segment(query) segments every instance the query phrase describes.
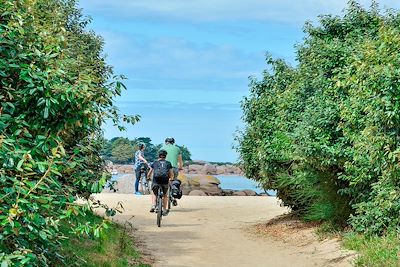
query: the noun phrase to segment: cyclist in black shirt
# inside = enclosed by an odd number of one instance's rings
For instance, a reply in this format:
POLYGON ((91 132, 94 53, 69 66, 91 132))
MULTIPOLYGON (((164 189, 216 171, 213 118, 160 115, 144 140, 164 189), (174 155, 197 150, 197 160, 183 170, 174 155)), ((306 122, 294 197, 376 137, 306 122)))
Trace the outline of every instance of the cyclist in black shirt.
POLYGON ((174 175, 171 163, 165 160, 167 153, 165 150, 160 150, 158 154, 159 157, 157 161, 153 162, 150 166, 149 178, 153 173, 152 189, 153 193, 152 198, 152 206, 149 212, 154 212, 155 210, 157 192, 159 187, 161 187, 163 192, 163 214, 165 217, 168 213, 167 207, 168 199, 168 187, 169 181, 173 179, 174 175))

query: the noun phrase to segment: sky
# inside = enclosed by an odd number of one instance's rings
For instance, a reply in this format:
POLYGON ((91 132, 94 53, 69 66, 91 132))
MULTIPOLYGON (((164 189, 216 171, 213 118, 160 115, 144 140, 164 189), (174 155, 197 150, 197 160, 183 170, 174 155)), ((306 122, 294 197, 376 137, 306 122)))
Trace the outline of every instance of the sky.
MULTIPOLYGON (((127 126, 127 131, 120 132, 110 124, 104 127, 105 137, 109 139, 120 136, 132 139, 139 137, 150 137, 154 144, 162 143, 166 137, 174 137, 177 144, 187 146, 192 154, 192 159, 223 162, 237 162, 239 157, 235 150, 234 138, 238 130, 243 128, 240 102, 248 93, 249 76, 260 78, 265 67, 265 53, 270 53, 273 57, 284 59, 292 65, 296 65, 295 45, 301 43, 304 36, 302 29, 306 21, 317 22, 318 15, 329 14, 340 15, 346 6, 347 0, 304 0, 300 1, 286 0, 140 0, 81 0, 79 6, 85 15, 92 17, 92 22, 89 27, 104 38, 107 62, 114 67, 114 72, 126 76, 125 84, 127 88, 115 102, 123 114, 139 114, 142 120, 133 126, 127 126)), ((400 8, 400 0, 382 0, 378 2, 381 8, 400 8)), ((371 4, 369 0, 358 1, 366 8, 371 4)))

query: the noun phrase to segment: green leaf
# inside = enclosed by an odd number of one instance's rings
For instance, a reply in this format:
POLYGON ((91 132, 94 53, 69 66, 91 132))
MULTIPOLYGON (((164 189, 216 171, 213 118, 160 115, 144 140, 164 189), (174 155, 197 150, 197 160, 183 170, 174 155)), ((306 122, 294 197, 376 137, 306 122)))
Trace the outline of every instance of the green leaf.
POLYGON ((21 168, 21 167, 23 164, 25 160, 23 159, 21 159, 18 163, 16 168, 18 169, 16 170, 23 171, 21 168))
POLYGON ((47 170, 47 163, 41 162, 37 162, 37 166, 38 166, 40 172, 43 173, 47 170))
POLYGON ((49 115, 49 109, 50 108, 46 107, 45 106, 43 115, 44 119, 47 119, 49 115))
POLYGON ((47 234, 45 231, 41 231, 40 230, 39 235, 43 240, 47 240, 48 235, 47 234))

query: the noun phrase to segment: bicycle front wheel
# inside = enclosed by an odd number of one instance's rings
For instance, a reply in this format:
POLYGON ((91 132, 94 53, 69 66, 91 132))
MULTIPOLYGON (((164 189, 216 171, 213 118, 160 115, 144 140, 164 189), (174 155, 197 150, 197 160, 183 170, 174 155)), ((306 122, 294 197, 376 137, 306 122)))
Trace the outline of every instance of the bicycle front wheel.
POLYGON ((162 212, 163 205, 162 204, 163 200, 162 202, 162 198, 159 193, 157 197, 157 206, 158 210, 157 213, 157 224, 159 228, 161 226, 162 212))

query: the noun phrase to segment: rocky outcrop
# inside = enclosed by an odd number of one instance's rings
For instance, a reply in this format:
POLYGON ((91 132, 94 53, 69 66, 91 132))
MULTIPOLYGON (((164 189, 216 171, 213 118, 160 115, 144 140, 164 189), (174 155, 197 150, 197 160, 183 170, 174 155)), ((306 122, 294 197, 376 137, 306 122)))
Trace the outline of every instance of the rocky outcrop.
MULTIPOLYGON (((258 194, 252 190, 242 190, 220 189, 220 181, 215 177, 211 175, 185 175, 180 172, 178 179, 182 181, 181 187, 184 195, 195 196, 255 196, 258 194)), ((132 174, 126 174, 119 178, 114 185, 115 191, 108 188, 104 189, 102 193, 113 193, 130 194, 134 193, 134 188, 135 176, 132 174)))
POLYGON ((181 187, 184 195, 188 195, 190 196, 195 195, 218 196, 256 196, 258 195, 255 191, 246 189, 247 190, 242 190, 220 189, 220 181, 215 177, 211 175, 189 175, 179 174, 178 178, 182 181, 181 187), (199 191, 203 192, 204 194, 200 193, 199 191))
POLYGON ((243 171, 237 166, 229 164, 221 165, 216 165, 207 163, 201 164, 201 162, 196 162, 193 164, 189 164, 188 166, 184 167, 184 172, 188 174, 196 174, 217 175, 243 175, 243 171))
POLYGON ((179 174, 178 179, 182 181, 181 187, 184 195, 189 195, 192 191, 196 190, 200 190, 202 191, 207 195, 221 195, 222 191, 222 190, 219 186, 220 182, 216 177, 209 175, 189 175, 179 174))
MULTIPOLYGON (((230 164, 221 165, 211 164, 204 161, 197 161, 184 167, 184 173, 189 174, 194 174, 217 175, 243 175, 243 172, 238 166, 230 164)), ((134 173, 133 164, 127 165, 114 164, 110 162, 107 164, 107 168, 110 172, 115 171, 119 174, 128 174, 134 173)))

